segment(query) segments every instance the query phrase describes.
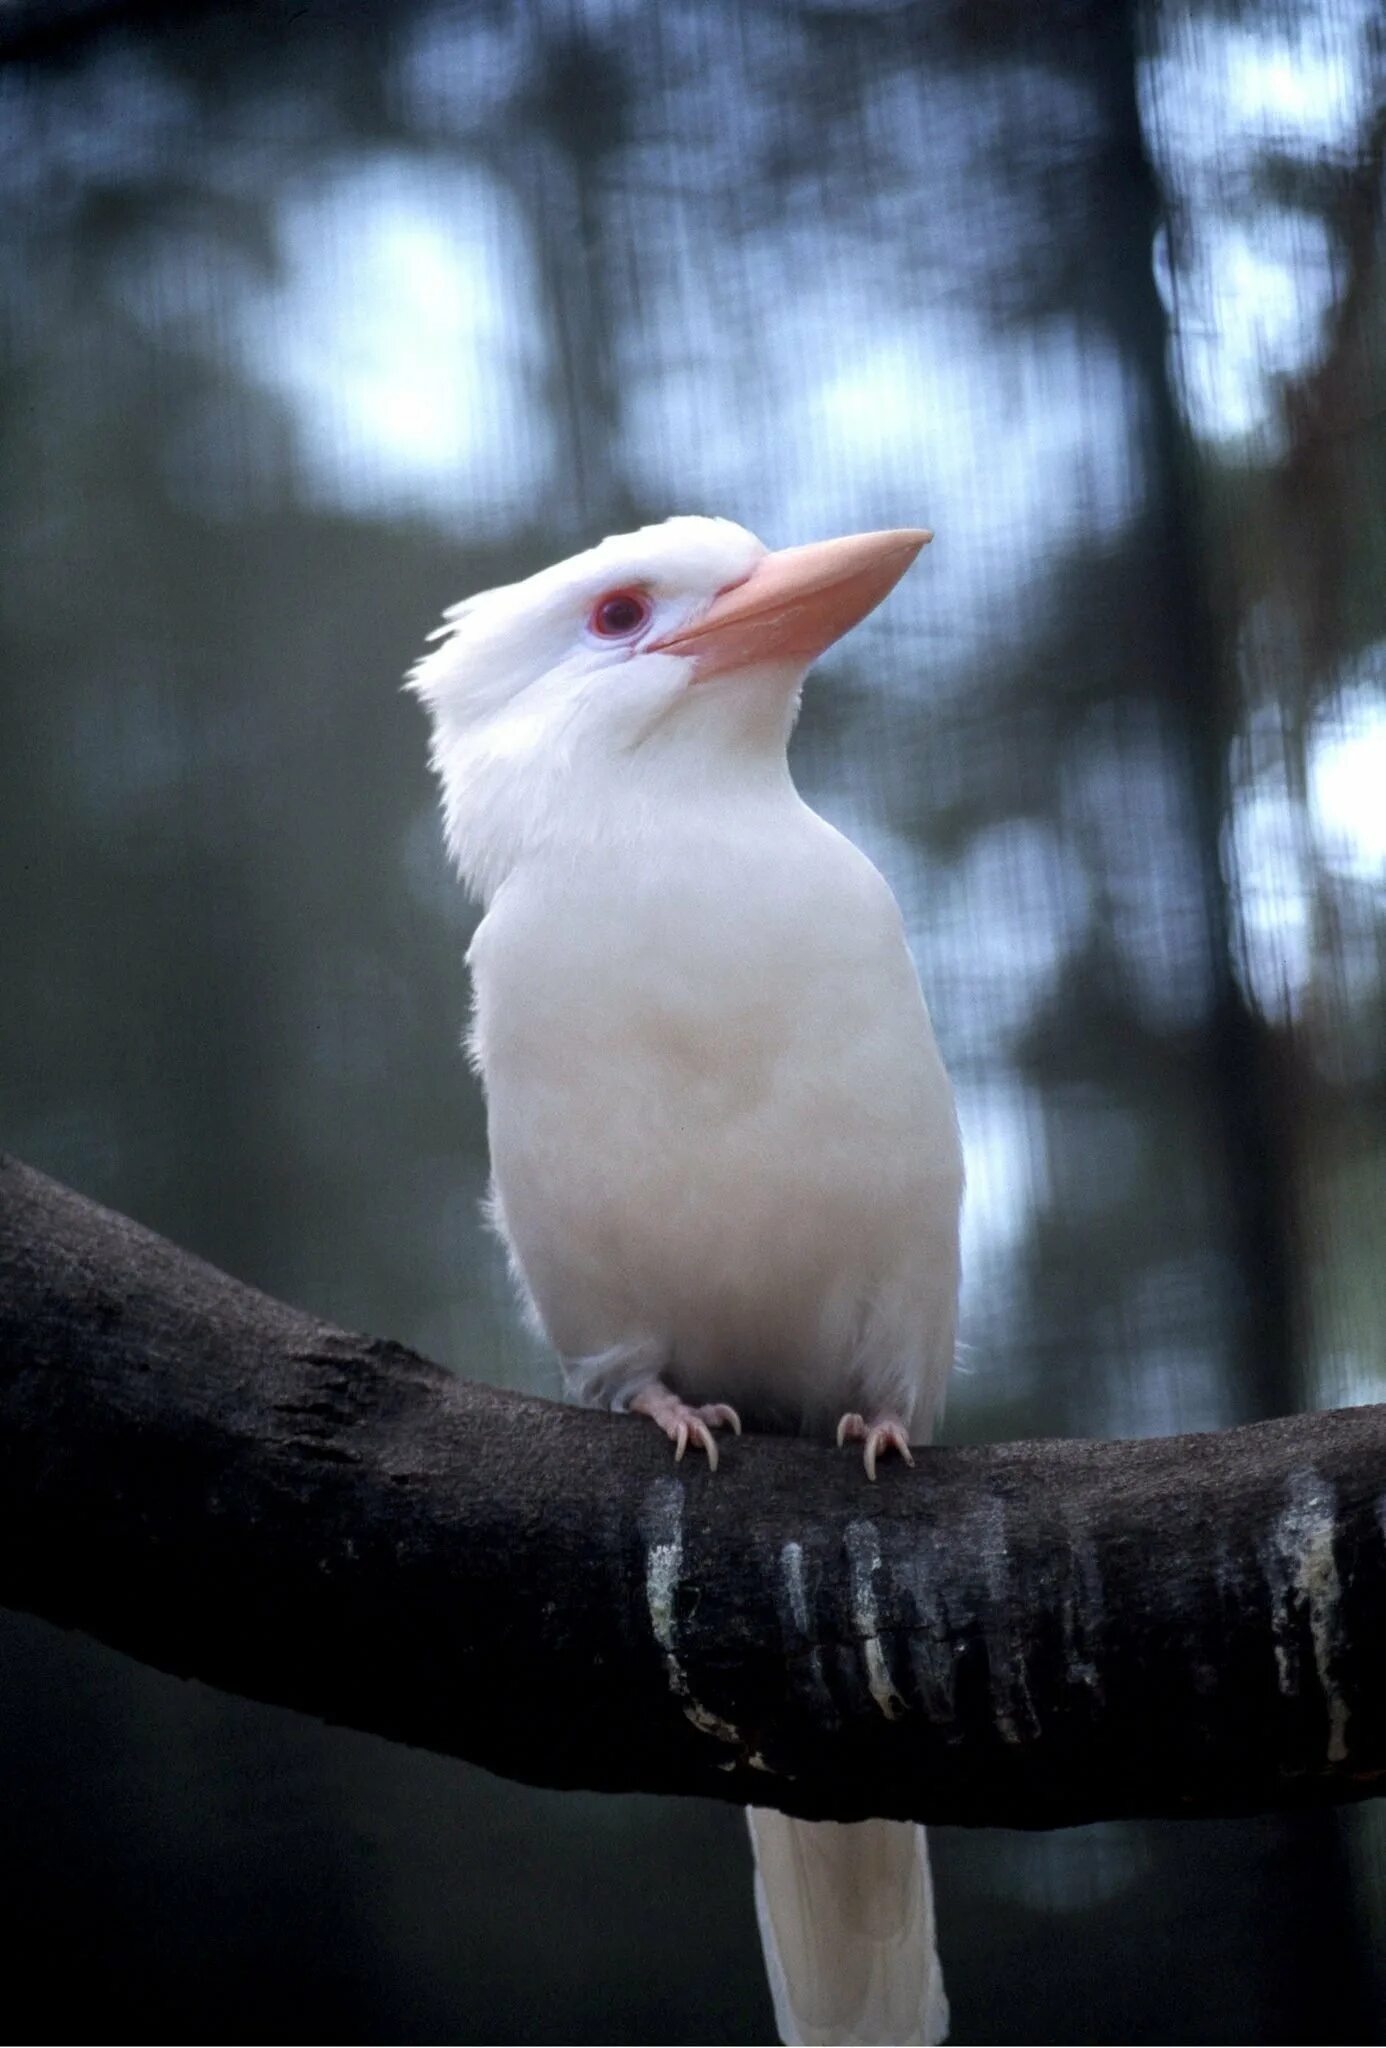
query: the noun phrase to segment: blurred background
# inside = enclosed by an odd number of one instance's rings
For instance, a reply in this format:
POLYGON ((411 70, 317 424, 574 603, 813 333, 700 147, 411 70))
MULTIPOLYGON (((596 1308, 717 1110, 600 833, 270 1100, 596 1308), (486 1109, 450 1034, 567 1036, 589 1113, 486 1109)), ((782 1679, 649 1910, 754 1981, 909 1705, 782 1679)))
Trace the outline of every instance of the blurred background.
MULTIPOLYGON (((811 683, 795 754, 805 793, 870 851, 895 885, 959 1095, 970 1168, 962 1358, 947 1435, 1165 1433, 1386 1396, 1386 596, 1382 24, 1373 2, 965 0, 760 6, 729 0, 69 5, 0 6, 0 1143, 294 1304, 428 1350, 468 1375, 553 1393, 555 1372, 517 1325, 498 1247, 482 1232, 483 1110, 459 1052, 471 911, 444 868, 420 712, 396 686, 446 603, 635 523, 681 510, 727 513, 778 546, 862 527, 928 523, 939 536, 916 573, 811 683)), ((56 2040, 764 2042, 771 2038, 739 1815, 691 1803, 553 1795, 171 1680, 18 1615, 0 1626, 0 1898, 8 2000, 56 2040)), ((1386 1828, 1364 1809, 1289 1819, 936 1835, 942 1942, 959 2042, 1368 2042, 1386 2029, 1386 1828)))

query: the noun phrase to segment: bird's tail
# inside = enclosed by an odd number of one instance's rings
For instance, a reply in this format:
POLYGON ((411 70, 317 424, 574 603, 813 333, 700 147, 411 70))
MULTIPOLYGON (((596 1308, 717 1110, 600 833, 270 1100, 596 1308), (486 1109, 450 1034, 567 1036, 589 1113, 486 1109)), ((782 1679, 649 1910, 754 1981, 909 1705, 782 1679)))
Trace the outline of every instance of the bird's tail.
POLYGON ((794 2048, 854 2048, 860 2044, 939 2044, 947 2037, 948 2009, 935 1943, 933 1896, 924 1830, 914 1824, 879 1820, 850 1824, 800 1821, 769 1809, 749 1809, 748 1818, 756 1864, 755 1893, 760 1931, 780 2039, 794 2048))

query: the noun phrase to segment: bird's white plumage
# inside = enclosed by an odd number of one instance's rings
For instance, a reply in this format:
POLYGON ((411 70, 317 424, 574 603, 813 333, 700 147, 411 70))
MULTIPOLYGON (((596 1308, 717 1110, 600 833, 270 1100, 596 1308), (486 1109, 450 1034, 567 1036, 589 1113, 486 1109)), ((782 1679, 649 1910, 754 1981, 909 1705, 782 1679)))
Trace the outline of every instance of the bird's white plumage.
POLYGON ((935 1946, 932 1884, 923 1828, 880 1820, 856 1824, 808 1823, 768 1809, 748 1813, 756 1865, 755 1900, 779 2032, 785 2044, 833 2044, 833 2048, 870 2048, 879 2043, 940 2043, 947 2037, 948 2007, 935 1946))
MULTIPOLYGON (((496 1218, 527 1296, 578 1397, 620 1408, 658 1379, 691 1403, 731 1402, 753 1423, 829 1436, 843 1410, 898 1416, 918 1442, 933 1428, 953 1354, 962 1164, 951 1095, 889 888, 865 857, 798 798, 785 761, 803 666, 773 664, 694 683, 690 662, 642 643, 699 615, 760 561, 762 543, 725 520, 679 519, 627 536, 459 607, 409 682, 429 707, 450 851, 486 909, 469 954, 475 988, 472 1052, 486 1086, 496 1218), (604 645, 589 621, 603 591, 634 586, 649 594, 652 628, 630 645, 604 645)), ((885 1823, 823 1831, 765 1816, 761 1916, 783 2035, 809 2042, 937 2039, 942 2005, 922 1836, 885 1823), (830 1940, 844 1884, 859 1903, 830 1940)))

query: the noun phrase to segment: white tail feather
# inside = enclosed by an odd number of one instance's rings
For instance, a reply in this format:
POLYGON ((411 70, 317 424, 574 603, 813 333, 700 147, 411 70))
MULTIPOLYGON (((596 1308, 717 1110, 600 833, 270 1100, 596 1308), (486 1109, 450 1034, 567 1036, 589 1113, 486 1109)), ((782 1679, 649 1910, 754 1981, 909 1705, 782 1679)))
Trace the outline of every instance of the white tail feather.
POLYGON ((755 1892, 758 1920, 780 2039, 796 2048, 882 2048, 887 2044, 938 2044, 946 2039, 949 2012, 935 1946, 933 1899, 924 1830, 912 1824, 878 1820, 852 1824, 805 1822, 768 1809, 749 1809, 748 1818, 756 1864, 755 1892))

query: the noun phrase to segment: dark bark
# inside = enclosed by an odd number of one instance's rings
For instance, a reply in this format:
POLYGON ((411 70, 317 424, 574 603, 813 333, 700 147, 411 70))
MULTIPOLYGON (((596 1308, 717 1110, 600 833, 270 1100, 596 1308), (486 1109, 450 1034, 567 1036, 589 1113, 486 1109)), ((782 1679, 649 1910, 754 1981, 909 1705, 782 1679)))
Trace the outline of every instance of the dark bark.
POLYGON ((857 1456, 794 1440, 752 1437, 727 1445, 720 1473, 673 1462, 651 1426, 480 1388, 396 1345, 348 1335, 267 1298, 15 1162, 0 1161, 0 1600, 89 1632, 157 1666, 551 1785, 695 1793, 847 1819, 877 1813, 963 1823, 1047 1826, 1117 1815, 1223 1813, 1349 1800, 1378 1789, 1386 1758, 1386 1408, 1319 1414, 1202 1436, 1126 1443, 1053 1442, 928 1451, 869 1486, 857 1456))

